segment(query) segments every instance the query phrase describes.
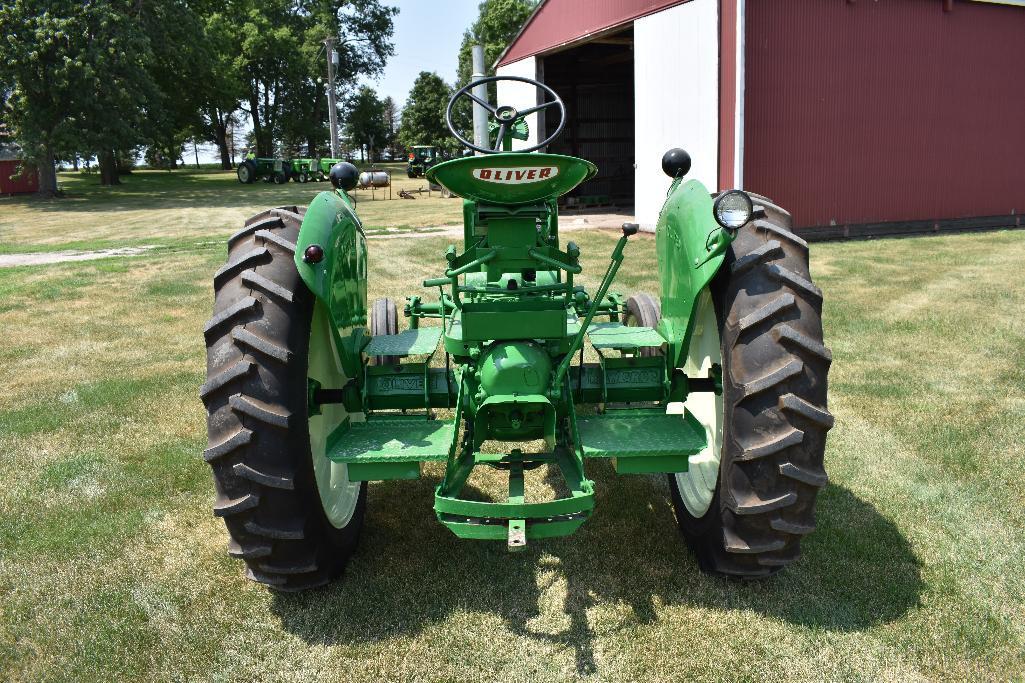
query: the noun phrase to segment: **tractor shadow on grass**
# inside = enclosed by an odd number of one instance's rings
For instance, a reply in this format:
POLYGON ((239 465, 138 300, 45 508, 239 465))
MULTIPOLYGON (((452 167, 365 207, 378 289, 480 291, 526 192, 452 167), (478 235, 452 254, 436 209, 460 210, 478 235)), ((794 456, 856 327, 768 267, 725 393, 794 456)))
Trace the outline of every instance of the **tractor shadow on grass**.
POLYGON ((480 636, 506 631, 522 638, 574 650, 578 674, 595 672, 595 643, 621 630, 658 624, 660 613, 687 607, 720 613, 712 619, 724 628, 746 610, 800 626, 837 631, 855 631, 896 620, 918 605, 923 588, 919 562, 899 529, 871 505, 840 485, 829 485, 818 498, 818 530, 804 541, 802 558, 782 573, 764 581, 734 581, 703 575, 678 534, 664 477, 617 476, 606 462, 589 463, 589 473, 598 490, 595 515, 572 537, 533 543, 524 553, 509 553, 503 544, 461 541, 435 521, 432 508, 434 480, 371 484, 367 522, 361 546, 341 581, 324 589, 300 595, 275 594, 272 607, 286 629, 313 644, 372 642, 419 632, 447 620, 468 621, 480 636))

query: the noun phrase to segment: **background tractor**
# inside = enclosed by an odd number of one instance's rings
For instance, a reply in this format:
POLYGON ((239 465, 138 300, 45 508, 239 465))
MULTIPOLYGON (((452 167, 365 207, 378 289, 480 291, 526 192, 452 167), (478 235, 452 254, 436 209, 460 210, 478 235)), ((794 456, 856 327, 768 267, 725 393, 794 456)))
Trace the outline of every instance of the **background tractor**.
POLYGON ((443 160, 441 149, 435 146, 420 145, 411 147, 408 155, 407 170, 407 177, 412 178, 423 177, 430 168, 443 160))
MULTIPOLYGON (((200 391, 208 412, 208 460, 217 486, 214 511, 228 526, 230 554, 246 561, 249 577, 277 589, 302 590, 338 577, 359 542, 371 481, 417 479, 424 463, 439 463, 445 472, 433 495, 436 519, 460 538, 503 541, 512 549, 575 532, 595 511, 595 483, 587 476, 587 460, 610 459, 618 473, 667 475, 679 529, 705 572, 761 578, 795 560, 801 539, 814 529, 815 495, 828 482, 822 463, 826 435, 834 420, 826 409, 826 376, 832 355, 822 344, 821 292, 810 280, 807 244, 791 232, 789 214, 763 197, 733 190, 714 196, 697 180, 685 180, 691 158, 681 149, 667 151, 661 163, 672 182, 655 230, 661 293, 623 297, 610 289, 638 225, 625 224, 600 283, 590 292, 578 284, 581 249, 559 236, 557 199, 594 175, 597 167, 583 159, 537 152, 559 135, 565 122, 565 106, 550 88, 529 79, 506 77, 539 88, 542 102, 523 111, 478 100, 497 124, 494 143, 460 142, 481 154, 434 165, 426 176, 464 199, 464 235, 439 258, 438 273, 400 307, 386 298, 367 303, 368 253, 363 228, 346 193, 359 179, 355 166, 339 162, 329 174, 336 191, 320 193, 308 207, 283 207, 259 213, 229 240, 227 262, 214 274, 215 311, 206 328, 208 378, 200 391), (553 134, 530 149, 510 152, 512 134, 526 117, 554 106, 561 117, 553 134), (506 500, 482 500, 465 485, 476 468, 495 468, 509 476, 506 500), (557 492, 555 499, 533 500, 525 495, 525 476, 543 467, 557 492)), ((456 91, 451 107, 480 81, 456 91)))
POLYGON ((284 159, 248 157, 237 166, 237 176, 240 183, 250 184, 260 180, 277 184, 287 183, 292 175, 292 162, 284 159))
POLYGON ((293 159, 288 162, 290 179, 300 183, 305 183, 317 179, 314 175, 314 165, 316 160, 310 159, 297 158, 293 159))

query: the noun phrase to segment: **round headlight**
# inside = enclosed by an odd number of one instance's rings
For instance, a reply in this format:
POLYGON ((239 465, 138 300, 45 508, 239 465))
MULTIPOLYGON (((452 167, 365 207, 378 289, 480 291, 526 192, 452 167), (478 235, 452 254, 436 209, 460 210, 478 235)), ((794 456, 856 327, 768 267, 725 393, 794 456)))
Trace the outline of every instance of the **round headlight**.
POLYGON ((714 202, 714 215, 717 222, 723 227, 729 230, 736 230, 744 226, 751 220, 753 212, 753 202, 748 194, 739 190, 732 190, 721 194, 714 202))

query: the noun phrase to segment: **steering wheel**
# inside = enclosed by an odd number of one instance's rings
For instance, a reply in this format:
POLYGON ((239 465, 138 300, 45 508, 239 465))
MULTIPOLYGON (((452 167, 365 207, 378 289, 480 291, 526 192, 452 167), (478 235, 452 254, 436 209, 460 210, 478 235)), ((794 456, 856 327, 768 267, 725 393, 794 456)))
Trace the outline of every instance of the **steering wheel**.
POLYGON ((559 111, 559 123, 554 133, 535 146, 516 151, 523 153, 535 151, 548 145, 562 132, 566 122, 566 113, 563 101, 550 87, 532 79, 515 76, 492 76, 473 81, 457 91, 450 100, 446 109, 446 122, 455 138, 463 145, 475 151, 487 154, 500 153, 505 134, 518 120, 552 106, 557 106, 559 111), (467 97, 485 108, 491 118, 499 124, 497 140, 494 148, 480 147, 462 137, 453 123, 453 112, 456 101, 463 96, 467 97), (521 111, 511 106, 494 106, 473 94, 472 89, 477 86, 500 81, 508 81, 525 83, 541 89, 553 99, 521 111))

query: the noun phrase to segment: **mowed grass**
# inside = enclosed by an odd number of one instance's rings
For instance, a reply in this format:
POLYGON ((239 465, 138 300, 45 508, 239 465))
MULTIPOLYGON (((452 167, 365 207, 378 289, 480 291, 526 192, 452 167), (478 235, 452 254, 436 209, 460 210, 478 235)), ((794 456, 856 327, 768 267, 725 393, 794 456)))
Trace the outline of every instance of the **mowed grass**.
MULTIPOLYGON (((191 232, 173 248, 131 258, 0 270, 0 680, 53 681, 115 680, 348 681, 1021 680, 1025 658, 1025 426, 1025 287, 1019 274, 1025 251, 1022 232, 814 245, 812 272, 824 290, 826 339, 835 354, 829 404, 837 419, 825 456, 831 482, 818 499, 818 530, 805 541, 802 560, 767 582, 741 583, 703 576, 678 537, 662 477, 616 476, 606 464, 588 463, 598 490, 597 513, 573 538, 533 543, 524 553, 509 554, 502 545, 458 540, 434 520, 431 494, 441 472, 429 467, 421 481, 372 483, 364 539, 342 582, 302 596, 275 594, 242 578, 242 565, 225 555, 226 531, 211 514, 212 482, 200 454, 205 444, 204 412, 197 393, 205 372, 202 326, 212 307, 210 277, 225 257, 223 244, 197 244, 191 232)), ((416 282, 441 271, 445 238, 375 240, 371 247, 370 297, 417 293, 416 282)), ((39 248, 99 226, 92 199, 23 211, 53 216, 55 235, 22 233, 21 245, 39 248)), ((657 291, 652 238, 631 241, 619 289, 657 291)), ((588 287, 602 271, 616 235, 581 231, 571 236, 583 250, 588 287)), ((150 210, 155 225, 170 202, 183 211, 204 211, 170 192, 150 210)), ((208 229, 220 239, 237 226, 210 217, 208 229)), ((257 205, 225 208, 225 217, 254 211, 257 205)))
MULTIPOLYGON (((269 206, 308 205, 317 193, 331 189, 329 182, 270 184, 261 181, 247 186, 238 182, 235 171, 182 169, 174 171, 138 170, 122 178, 121 186, 101 187, 97 174, 60 173, 57 180, 67 196, 59 201, 41 202, 30 196, 0 198, 0 253, 177 244, 186 238, 195 242, 224 239, 233 226, 240 225, 249 216, 269 206)), ((437 191, 429 193, 426 179, 407 179, 404 164, 382 164, 392 179, 391 200, 387 200, 388 189, 354 191, 364 228, 372 232, 388 229, 422 228, 460 223, 462 207, 460 199, 442 199, 437 191), (414 191, 424 189, 413 200, 398 197, 399 190, 414 191)))

